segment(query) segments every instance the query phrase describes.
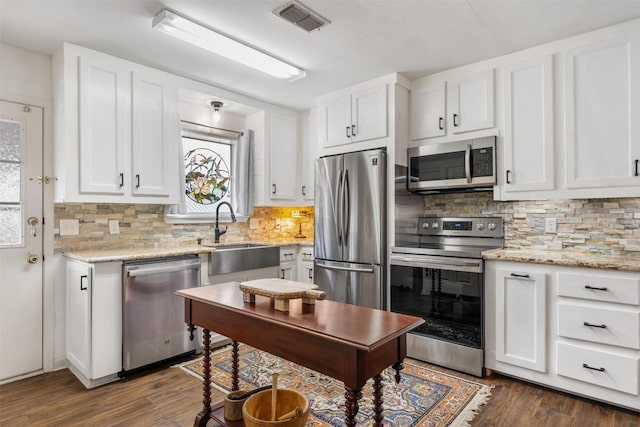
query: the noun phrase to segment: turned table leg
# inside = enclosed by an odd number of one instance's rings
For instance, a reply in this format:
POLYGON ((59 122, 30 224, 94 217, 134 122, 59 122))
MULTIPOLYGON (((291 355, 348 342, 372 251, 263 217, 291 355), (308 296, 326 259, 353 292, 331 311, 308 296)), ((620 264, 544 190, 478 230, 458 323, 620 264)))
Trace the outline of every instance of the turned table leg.
POLYGON ((374 415, 373 419, 374 423, 374 427, 381 427, 383 419, 383 398, 382 400, 383 393, 382 374, 377 374, 379 375, 374 376, 373 395, 374 411, 374 415))
POLYGON ((395 372, 394 378, 397 384, 398 383, 399 384, 401 379, 400 372, 404 367, 402 361, 397 361, 392 367, 394 368, 396 373, 395 372))
POLYGON ((345 394, 345 425, 348 427, 356 427, 356 417, 359 410, 359 400, 362 396, 362 388, 354 389, 345 386, 346 391, 345 394))
POLYGON ((236 391, 239 390, 239 343, 233 339, 232 344, 232 364, 231 368, 232 378, 232 391, 236 391))
POLYGON ((206 329, 203 329, 203 408, 201 412, 197 414, 194 423, 194 427, 206 427, 207 422, 211 419, 211 392, 210 351, 210 331, 206 329))

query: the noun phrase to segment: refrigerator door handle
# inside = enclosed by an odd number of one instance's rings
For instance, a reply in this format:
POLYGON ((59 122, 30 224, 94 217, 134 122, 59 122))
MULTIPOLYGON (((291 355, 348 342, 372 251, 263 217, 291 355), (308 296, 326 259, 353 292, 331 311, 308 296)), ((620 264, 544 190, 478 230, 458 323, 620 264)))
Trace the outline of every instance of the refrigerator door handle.
POLYGON ((325 262, 321 261, 316 261, 317 266, 328 269, 333 270, 345 271, 361 273, 374 273, 374 266, 358 267, 355 268, 338 266, 326 264, 325 262))
POLYGON ((345 170, 344 176, 343 191, 344 204, 346 208, 344 209, 343 226, 343 235, 344 245, 348 247, 348 237, 350 226, 350 194, 349 179, 348 170, 345 170), (346 221, 344 220, 346 216, 346 221))
POLYGON ((343 198, 343 170, 340 170, 338 182, 337 201, 337 217, 336 219, 338 231, 338 242, 339 246, 342 246, 342 239, 343 233, 342 220, 343 198))

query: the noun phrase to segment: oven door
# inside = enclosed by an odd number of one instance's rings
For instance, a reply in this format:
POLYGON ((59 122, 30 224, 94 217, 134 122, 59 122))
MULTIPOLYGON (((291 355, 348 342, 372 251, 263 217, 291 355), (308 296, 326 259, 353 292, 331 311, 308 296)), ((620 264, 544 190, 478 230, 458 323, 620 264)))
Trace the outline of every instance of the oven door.
POLYGON ((426 321, 423 325, 411 331, 411 333, 468 347, 479 349, 483 349, 483 264, 481 259, 459 258, 402 254, 391 254, 390 311, 422 317, 426 321))

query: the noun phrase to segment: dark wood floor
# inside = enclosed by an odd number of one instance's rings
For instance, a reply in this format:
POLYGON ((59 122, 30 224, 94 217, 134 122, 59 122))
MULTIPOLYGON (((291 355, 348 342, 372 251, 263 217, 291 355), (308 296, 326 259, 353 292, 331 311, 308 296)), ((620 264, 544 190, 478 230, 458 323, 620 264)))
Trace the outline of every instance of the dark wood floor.
MULTIPOLYGON (((192 426, 195 414, 200 410, 202 386, 199 380, 177 368, 166 368, 87 391, 67 369, 0 386, 0 427, 24 426, 192 426)), ((495 374, 488 378, 480 379, 453 372, 457 375, 476 381, 494 386, 491 399, 487 405, 483 406, 471 426, 572 426, 577 427, 600 426, 640 426, 640 414, 568 395, 528 384, 495 374)), ((222 393, 214 394, 214 402, 222 400, 222 393)))

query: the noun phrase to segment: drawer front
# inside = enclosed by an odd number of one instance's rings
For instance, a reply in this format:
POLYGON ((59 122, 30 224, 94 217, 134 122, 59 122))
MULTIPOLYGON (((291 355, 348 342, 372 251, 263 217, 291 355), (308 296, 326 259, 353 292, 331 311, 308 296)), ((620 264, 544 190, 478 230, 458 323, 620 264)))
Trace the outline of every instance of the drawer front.
POLYGON ((280 260, 281 262, 294 261, 296 260, 296 248, 294 247, 280 247, 280 260))
POLYGON ((313 261, 314 259, 314 251, 313 247, 301 247, 300 250, 300 257, 301 261, 313 261))
POLYGON ((614 308, 603 308, 587 307, 579 305, 560 303, 558 307, 558 334, 565 337, 574 338, 598 343, 607 344, 635 349, 640 349, 640 310, 622 310, 614 308))
POLYGON ((558 365, 557 363, 558 374, 567 377, 634 395, 638 395, 638 364, 640 357, 625 356, 591 349, 585 347, 562 343, 557 343, 557 349, 558 365))
POLYGON ((618 303, 623 304, 636 305, 640 305, 640 274, 630 273, 611 274, 603 273, 592 274, 578 273, 566 273, 560 272, 558 275, 558 295, 593 300, 618 303))

